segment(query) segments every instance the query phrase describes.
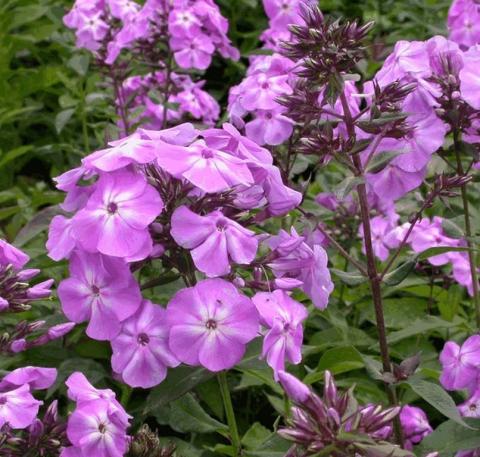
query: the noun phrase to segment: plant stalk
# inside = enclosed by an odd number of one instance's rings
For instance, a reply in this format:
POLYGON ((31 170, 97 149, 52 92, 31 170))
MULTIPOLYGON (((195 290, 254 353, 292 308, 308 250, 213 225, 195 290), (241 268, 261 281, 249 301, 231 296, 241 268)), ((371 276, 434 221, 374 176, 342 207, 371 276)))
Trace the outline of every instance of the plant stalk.
POLYGON ((241 447, 241 443, 239 434, 232 402, 228 385, 226 373, 225 371, 221 371, 217 376, 218 380, 225 411, 230 432, 230 436, 233 449, 233 456, 236 457, 240 454, 241 447))
MULTIPOLYGON (((461 187, 461 196, 463 208, 466 240, 469 249, 468 254, 472 283, 473 300, 475 305, 476 321, 477 328, 480 329, 480 298, 478 282, 478 277, 476 261, 474 251, 474 245, 472 242, 472 234, 468 196, 466 187, 467 183, 464 183, 461 187)), ((456 158, 457 168, 457 172, 462 178, 465 174, 462 163, 460 151, 461 148, 458 129, 454 129, 453 132, 454 150, 456 158)))

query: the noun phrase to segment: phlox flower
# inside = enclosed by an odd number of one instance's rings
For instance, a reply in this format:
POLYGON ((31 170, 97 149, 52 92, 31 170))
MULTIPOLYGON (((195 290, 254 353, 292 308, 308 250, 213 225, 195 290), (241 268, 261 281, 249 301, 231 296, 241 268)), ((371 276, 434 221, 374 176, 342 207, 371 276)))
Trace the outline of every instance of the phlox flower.
POLYGON ((285 370, 285 359, 294 364, 298 364, 301 360, 301 347, 303 340, 303 330, 302 323, 306 318, 308 314, 307 310, 302 304, 292 299, 284 290, 276 290, 271 293, 264 292, 260 292, 255 295, 252 300, 259 313, 261 319, 261 323, 269 329, 264 338, 262 356, 266 358, 268 364, 273 368, 276 379, 278 376, 278 371, 285 370))
POLYGON ((152 241, 148 229, 148 225, 153 222, 163 209, 163 202, 157 191, 147 183, 145 177, 130 171, 119 170, 115 172, 102 174, 93 193, 90 197, 85 207, 74 216, 72 223, 74 236, 80 245, 89 252, 99 252, 110 256, 130 258, 130 260, 140 260, 148 256, 152 248, 152 241))
POLYGON ((123 457, 127 451, 128 443, 128 437, 126 433, 131 418, 115 398, 115 394, 110 389, 98 390, 93 387, 82 373, 75 372, 67 379, 66 384, 69 388, 68 392, 69 398, 77 402, 77 408, 69 417, 67 427, 67 436, 72 446, 67 448, 62 451, 61 457, 123 457))
POLYGON ((170 349, 179 360, 189 365, 201 365, 211 371, 216 372, 231 368, 240 361, 244 354, 247 343, 253 339, 258 334, 259 328, 258 314, 250 299, 243 295, 230 283, 221 279, 208 279, 199 282, 193 287, 183 289, 176 293, 168 304, 167 309, 168 322, 170 326, 169 343, 170 349))
POLYGON ((257 111, 255 119, 247 123, 245 126, 246 135, 260 145, 266 144, 271 145, 279 145, 289 138, 293 131, 294 121, 282 114, 281 110, 262 111, 257 111))
POLYGON ((451 5, 448 15, 449 38, 460 45, 462 49, 466 49, 476 44, 480 43, 480 6, 473 0, 454 0, 451 5))
POLYGON ((228 190, 237 185, 249 185, 253 183, 253 177, 246 163, 242 160, 224 151, 210 148, 202 140, 198 140, 188 147, 182 149, 182 153, 172 155, 170 151, 157 151, 158 156, 157 161, 159 166, 172 175, 177 178, 183 178, 190 182, 203 191, 209 193, 214 193, 228 190))
POLYGON ((433 430, 428 421, 428 419, 424 411, 420 408, 414 406, 406 405, 402 407, 402 408, 399 416, 405 439, 405 449, 412 450, 414 445, 419 444, 426 436, 430 434, 433 430))
POLYGON ((180 67, 185 69, 194 68, 201 70, 205 70, 210 66, 212 55, 215 51, 215 47, 210 38, 207 36, 200 33, 195 36, 187 38, 176 36, 172 36, 170 40, 170 45, 174 53, 174 57, 176 62, 180 67))
POLYGON ((121 374, 123 381, 132 387, 149 388, 159 384, 165 379, 167 372, 167 367, 174 367, 178 365, 178 361, 171 352, 168 346, 168 326, 166 320, 166 311, 158 305, 153 304, 145 299, 136 313, 122 323, 120 333, 111 341, 112 351, 112 367, 115 372, 121 374))
POLYGON ((141 297, 138 285, 126 264, 120 259, 104 256, 100 254, 91 254, 75 250, 70 259, 70 277, 59 284, 58 293, 62 306, 63 311, 70 320, 77 323, 88 321, 87 335, 94 339, 108 340, 116 336, 120 329, 120 322, 124 320, 136 312, 141 302, 141 297))
POLYGON ((268 265, 273 271, 277 278, 281 278, 288 277, 300 280, 303 284, 301 288, 312 300, 314 305, 318 308, 325 309, 328 304, 328 298, 334 287, 329 271, 327 267, 328 259, 326 252, 320 245, 316 244, 311 247, 304 242, 305 238, 298 235, 295 229, 292 227, 290 235, 282 229, 278 235, 271 238, 268 242, 269 246, 276 253, 275 257, 268 265))
POLYGON ((42 403, 42 402, 35 399, 32 395, 28 383, 13 389, 12 390, 0 391, 0 429, 6 424, 15 429, 24 429, 31 425, 34 421, 38 413, 39 407, 42 403))
POLYGON ((480 364, 480 335, 473 335, 466 340, 461 346, 452 341, 448 341, 444 346, 439 358, 442 368, 442 372, 440 377, 440 381, 444 388, 448 390, 458 390, 470 387, 476 383, 480 364))
POLYGON ((70 254, 75 247, 76 243, 72 231, 71 219, 68 219, 61 215, 57 215, 51 220, 48 235, 48 239, 46 245, 49 257, 54 260, 58 261, 64 258, 68 258, 70 254))
POLYGON ((171 235, 180 246, 191 250, 191 255, 196 267, 210 277, 221 276, 230 273, 230 259, 239 264, 250 264, 255 257, 258 246, 258 242, 253 231, 248 230, 236 222, 226 217, 219 211, 215 211, 204 216, 197 215, 185 206, 181 206, 173 212, 171 223, 171 235))
MULTIPOLYGON (((480 75, 478 70, 480 66, 480 44, 471 48, 466 52, 464 54, 464 65, 459 74, 460 82, 460 90, 463 99, 475 109, 480 109, 480 75)), ((479 21, 480 19, 480 12, 479 14, 479 21)))
POLYGON ((29 260, 29 256, 22 251, 0 238, 0 267, 4 267, 8 265, 12 265, 16 269, 21 269, 29 260))
POLYGON ((4 376, 0 383, 0 391, 17 387, 27 384, 33 390, 38 390, 47 389, 52 386, 56 379, 57 375, 57 370, 54 368, 48 368, 42 367, 29 366, 16 369, 4 376))
POLYGON ((458 406, 458 409, 461 415, 461 416, 465 417, 480 418, 480 389, 476 388, 476 389, 470 397, 470 398, 458 406))

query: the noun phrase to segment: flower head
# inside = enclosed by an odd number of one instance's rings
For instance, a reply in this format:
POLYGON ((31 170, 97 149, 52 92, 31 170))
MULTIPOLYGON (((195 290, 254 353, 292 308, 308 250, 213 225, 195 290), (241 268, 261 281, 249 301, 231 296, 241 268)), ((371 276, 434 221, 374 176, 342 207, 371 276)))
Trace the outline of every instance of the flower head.
POLYGON ((257 336, 259 328, 258 314, 250 299, 243 295, 230 283, 221 279, 208 279, 199 282, 193 287, 180 290, 169 302, 167 308, 168 322, 170 326, 169 343, 170 349, 179 360, 190 365, 201 365, 213 372, 229 369, 239 362, 244 354, 247 343, 257 336))

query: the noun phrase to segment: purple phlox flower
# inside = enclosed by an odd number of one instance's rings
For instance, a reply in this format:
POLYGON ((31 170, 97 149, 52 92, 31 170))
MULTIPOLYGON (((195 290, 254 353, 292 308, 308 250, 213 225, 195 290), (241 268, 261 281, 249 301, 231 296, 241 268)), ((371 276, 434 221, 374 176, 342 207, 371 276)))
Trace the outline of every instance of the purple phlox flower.
POLYGON ((60 206, 65 211, 76 211, 84 207, 95 186, 79 186, 77 183, 83 179, 89 179, 94 176, 94 172, 87 170, 83 167, 77 167, 62 174, 54 179, 57 188, 68 193, 64 201, 60 206))
POLYGON ((140 164, 146 164, 154 161, 156 157, 155 151, 157 147, 168 146, 155 143, 142 137, 138 131, 130 135, 117 141, 112 141, 108 143, 111 147, 94 152, 82 160, 83 166, 88 169, 95 169, 107 172, 118 170, 124 168, 133 163, 140 164))
POLYGON ((25 429, 33 423, 38 413, 39 407, 43 402, 36 400, 31 394, 29 384, 24 384, 19 387, 8 390, 0 391, 0 429, 6 424, 14 429, 25 429))
POLYGON ((167 372, 167 367, 175 367, 180 363, 171 352, 168 346, 168 334, 169 328, 166 321, 166 311, 158 305, 152 304, 149 300, 144 300, 141 306, 135 314, 123 322, 120 332, 111 342, 112 350, 112 367, 114 371, 121 374, 123 381, 132 387, 149 388, 159 384, 165 379, 167 372))
POLYGON ((241 96, 241 101, 242 105, 245 109, 250 111, 257 110, 272 110, 279 107, 275 99, 280 96, 290 94, 292 93, 292 89, 288 82, 288 75, 284 75, 270 76, 262 71, 248 78, 248 84, 245 84, 243 93, 241 96))
POLYGON ((461 346, 452 341, 448 341, 444 346, 439 358, 442 368, 442 372, 440 377, 440 381, 444 388, 448 390, 458 390, 471 387, 476 384, 480 362, 480 335, 473 335, 466 340, 461 346))
POLYGON ((467 288, 469 295, 472 296, 474 295, 473 291, 473 287, 472 278, 469 259, 467 253, 463 252, 450 252, 447 253, 452 265, 452 273, 455 280, 461 285, 467 288))
POLYGON ((75 250, 70 259, 70 277, 59 284, 58 293, 62 306, 63 311, 70 320, 77 323, 88 321, 87 334, 92 338, 102 340, 108 340, 116 336, 120 329, 120 323, 135 313, 140 305, 141 297, 138 285, 126 264, 121 259, 104 256, 100 254, 91 254, 75 250))
POLYGON ((215 372, 231 368, 240 361, 244 354, 247 343, 257 336, 259 329, 258 314, 250 299, 243 295, 230 283, 221 279, 208 279, 199 282, 196 286, 180 290, 170 301, 167 307, 168 322, 170 326, 169 343, 170 349, 179 360, 189 365, 201 365, 211 371, 215 372))
POLYGON ((452 66, 453 74, 457 75, 460 70, 463 66, 463 56, 464 54, 457 43, 446 38, 440 35, 438 35, 431 38, 427 41, 427 48, 430 58, 430 65, 435 75, 446 76, 444 64, 448 61, 449 66, 452 66))
POLYGON ((458 409, 461 415, 461 416, 465 417, 480 418, 480 389, 476 388, 476 389, 470 397, 470 398, 458 406, 458 409))
MULTIPOLYGON (((375 254, 381 261, 385 261, 389 255, 389 250, 390 246, 386 243, 386 235, 389 234, 396 224, 396 220, 393 220, 387 217, 379 216, 375 216, 370 221, 373 249, 375 254)), ((363 226, 360 226, 359 230, 359 234, 362 239, 362 252, 365 253, 364 237, 363 226)))
POLYGON ((268 264, 277 278, 289 277, 297 279, 303 282, 302 290, 310 297, 317 308, 325 309, 328 303, 328 298, 334 287, 329 271, 327 267, 328 259, 326 252, 320 245, 314 245, 311 247, 304 242, 305 238, 300 236, 292 226, 291 235, 281 229, 278 235, 271 238, 267 243, 275 254, 275 258, 268 264))
MULTIPOLYGON (((480 63, 480 45, 472 47, 464 54, 464 66, 460 71, 459 75, 460 79, 460 90, 463 99, 475 109, 480 109, 480 76, 478 70, 480 63)), ((478 25, 480 26, 480 12, 478 25)))
POLYGON ((424 411, 420 408, 414 406, 406 405, 402 407, 400 414, 400 420, 404 435, 405 441, 405 449, 412 450, 414 445, 419 444, 426 436, 430 434, 433 430, 428 421, 428 419, 424 411))
POLYGON ((72 230, 72 220, 61 215, 57 215, 52 219, 49 227, 48 238, 46 245, 49 257, 54 260, 58 261, 65 258, 68 258, 75 247, 76 243, 72 230))
POLYGON ((200 33, 195 36, 189 37, 172 36, 170 40, 170 45, 174 53, 175 62, 182 68, 187 69, 193 68, 201 70, 205 70, 210 66, 212 55, 215 51, 215 47, 211 40, 208 36, 207 36, 200 33))
POLYGON ((57 375, 57 370, 54 368, 46 368, 40 367, 29 366, 16 369, 4 376, 0 383, 0 392, 25 385, 29 385, 31 390, 40 390, 47 389, 52 386, 56 379, 57 375))
POLYGON ((137 14, 140 8, 139 4, 131 0, 108 0, 108 4, 110 12, 113 17, 123 21, 129 20, 133 15, 137 14))
POLYGON ((202 131, 202 134, 208 147, 228 151, 237 157, 244 160, 248 163, 250 162, 255 165, 251 170, 255 170, 258 166, 273 164, 273 159, 271 153, 266 149, 260 146, 255 142, 244 136, 230 123, 224 123, 221 129, 212 128, 202 131))
POLYGON ((230 273, 230 259, 234 262, 240 264, 250 264, 255 257, 259 245, 254 232, 243 227, 238 223, 226 217, 219 211, 215 211, 204 216, 197 215, 185 206, 181 206, 173 212, 171 223, 171 235, 180 246, 191 250, 191 255, 196 267, 210 277, 221 276, 230 273))
POLYGON ((417 78, 426 78, 431 75, 431 70, 429 64, 429 58, 425 43, 420 41, 407 41, 400 40, 396 44, 392 53, 386 59, 382 67, 374 77, 381 86, 385 86, 397 80, 401 80, 408 75, 417 78))
POLYGON ((129 425, 128 419, 115 407, 107 400, 95 400, 81 405, 77 405, 77 409, 71 414, 68 420, 67 431, 67 437, 72 444, 80 453, 82 457, 94 456, 97 457, 123 457, 127 451, 128 445, 128 437, 126 431, 129 425))
POLYGON ((260 145, 266 144, 271 145, 279 145, 288 139, 291 135, 293 131, 294 121, 282 114, 286 110, 277 108, 273 110, 258 110, 256 113, 256 117, 245 125, 245 131, 247 136, 260 145))
POLYGON ((303 330, 302 323, 308 315, 307 309, 300 303, 294 300, 284 290, 276 290, 271 293, 261 292, 255 295, 252 300, 260 315, 261 323, 269 329, 264 338, 262 356, 266 357, 267 363, 273 368, 276 379, 278 376, 278 372, 285 370, 285 359, 294 364, 300 363, 301 359, 301 348, 303 340, 303 330))
POLYGON ((10 244, 4 240, 0 239, 0 267, 5 267, 11 265, 16 269, 21 269, 29 260, 29 256, 22 251, 10 244))
MULTIPOLYGON (((422 252, 433 247, 456 247, 460 245, 460 240, 448 237, 443 233, 442 224, 442 218, 435 216, 432 221, 432 222, 427 218, 422 219, 413 229, 409 239, 409 242, 413 250, 418 253, 422 252)), ((449 262, 451 257, 450 251, 445 253, 436 255, 428 258, 428 260, 431 264, 436 266, 443 265, 449 262)))
POLYGON ((130 171, 119 170, 115 172, 101 175, 94 192, 90 197, 85 207, 74 216, 72 223, 74 236, 80 245, 89 252, 96 252, 117 257, 125 257, 134 260, 140 260, 148 256, 152 248, 152 240, 148 230, 148 225, 153 222, 163 209, 163 202, 157 191, 148 184, 144 176, 130 171))
POLYGON ((392 164, 390 164, 377 174, 367 174, 367 182, 379 198, 390 201, 399 199, 407 193, 421 185, 426 174, 426 168, 415 172, 408 172, 392 164))
POLYGON ((453 41, 458 43, 464 50, 476 44, 480 43, 480 7, 475 0, 454 0, 450 8, 448 15, 449 38, 453 41))
POLYGON ((87 49, 91 51, 97 51, 101 46, 101 41, 107 36, 109 29, 109 25, 104 20, 104 15, 103 11, 99 11, 87 14, 83 12, 79 13, 78 27, 76 33, 77 42, 76 43, 77 47, 87 49))
POLYGON ((209 193, 214 193, 228 190, 235 186, 240 184, 247 185, 253 184, 253 177, 246 163, 242 160, 225 151, 209 148, 203 140, 198 140, 187 148, 183 148, 181 153, 172 155, 170 151, 157 151, 158 157, 157 159, 158 165, 176 178, 183 178, 190 182, 203 191, 209 193))
POLYGON ((263 0, 263 5, 269 20, 270 27, 276 29, 283 29, 288 30, 288 26, 291 24, 296 24, 302 21, 300 14, 300 5, 305 2, 302 0, 263 0))
POLYGON ((311 395, 311 391, 309 387, 299 380, 294 376, 287 372, 281 370, 277 373, 279 381, 289 398, 290 398, 297 403, 305 403, 311 395))
POLYGON ((173 9, 170 13, 168 19, 168 24, 169 32, 172 36, 179 37, 191 37, 199 34, 202 23, 191 8, 178 9, 173 9))

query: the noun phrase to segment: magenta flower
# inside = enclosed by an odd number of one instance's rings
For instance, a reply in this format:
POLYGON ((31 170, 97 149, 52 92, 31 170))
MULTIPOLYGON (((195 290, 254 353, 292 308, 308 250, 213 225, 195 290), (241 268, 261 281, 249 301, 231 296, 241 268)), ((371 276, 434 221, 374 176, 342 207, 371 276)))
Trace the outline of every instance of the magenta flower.
POLYGON ((191 250, 191 255, 196 267, 210 277, 221 276, 230 273, 230 259, 239 264, 250 264, 255 257, 258 246, 258 242, 253 231, 246 229, 236 222, 227 218, 219 211, 215 211, 204 216, 197 215, 185 206, 181 206, 173 212, 171 223, 171 235, 180 246, 191 250))
POLYGON ((315 306, 321 309, 325 309, 328 303, 328 298, 334 287, 329 271, 327 267, 328 259, 326 252, 320 245, 316 244, 311 247, 304 242, 305 238, 298 235, 295 229, 292 227, 290 236, 287 232, 281 230, 277 236, 272 237, 269 241, 269 245, 275 254, 275 258, 268 264, 272 269, 277 278, 282 278, 286 277, 298 279, 303 283, 302 289, 312 300, 315 306))
POLYGON ((0 266, 4 266, 11 265, 16 269, 21 269, 29 260, 29 256, 22 251, 12 245, 8 243, 4 240, 0 239, 0 266))
POLYGON ((221 279, 208 279, 200 282, 194 287, 183 289, 176 293, 167 306, 168 323, 171 327, 169 337, 169 347, 176 357, 181 361, 187 364, 196 366, 201 365, 211 371, 215 372, 231 368, 240 361, 244 354, 247 343, 257 336, 259 328, 258 314, 250 299, 243 295, 230 283, 221 279))
POLYGON ((246 124, 245 129, 247 137, 253 140, 260 145, 266 144, 271 145, 278 145, 282 143, 290 137, 293 131, 294 121, 284 115, 278 110, 272 110, 270 111, 257 111, 255 119, 246 124))
POLYGON ((179 363, 168 348, 168 332, 169 328, 166 321, 166 313, 164 309, 157 305, 152 304, 149 300, 144 300, 141 306, 135 314, 122 323, 121 332, 111 341, 112 351, 112 367, 114 371, 121 374, 123 381, 132 387, 149 388, 159 384, 165 379, 167 372, 167 367, 176 367, 179 363))
POLYGON ((173 154, 167 150, 162 150, 157 153, 158 157, 157 161, 159 166, 175 177, 185 179, 193 184, 203 191, 209 193, 214 193, 228 190, 237 185, 248 185, 253 184, 253 177, 246 163, 242 160, 224 151, 214 149, 207 147, 204 141, 200 140, 195 142, 188 148, 183 148, 183 153, 173 154))
POLYGON ((74 447, 76 447, 82 457, 94 456, 97 457, 123 457, 127 451, 128 443, 128 438, 126 433, 129 423, 121 413, 106 400, 96 400, 77 406, 76 410, 71 414, 68 420, 67 433, 68 438, 74 447))
MULTIPOLYGON (((392 221, 388 218, 381 216, 374 216, 370 221, 371 227, 372 241, 373 249, 375 254, 381 261, 385 261, 389 255, 389 247, 387 243, 388 239, 387 236, 394 227, 392 221)), ((362 238, 362 252, 365 253, 364 237, 363 232, 363 226, 360 226, 359 230, 359 234, 362 238)))
POLYGON ((207 69, 211 63, 212 55, 215 51, 215 47, 209 37, 202 34, 198 34, 193 37, 177 37, 173 36, 170 40, 170 45, 174 53, 175 62, 182 68, 187 69, 193 68, 201 70, 207 69))
POLYGON ((48 256, 52 259, 58 261, 64 258, 68 258, 70 254, 75 247, 76 243, 72 231, 71 219, 68 219, 61 215, 57 215, 52 219, 49 227, 48 238, 46 245, 48 252, 48 256))
POLYGON ((275 378, 279 377, 277 372, 285 370, 285 359, 294 364, 298 364, 301 360, 301 348, 303 340, 303 330, 302 323, 308 315, 307 309, 300 303, 294 300, 284 290, 276 290, 271 293, 261 292, 255 295, 252 300, 260 315, 261 323, 270 329, 265 336, 263 345, 262 356, 266 358, 267 362, 274 370, 275 378))
POLYGON ((29 385, 31 390, 37 390, 47 389, 53 385, 57 376, 57 370, 54 368, 49 368, 28 366, 16 369, 4 376, 0 383, 0 391, 11 389, 25 385, 29 385))
POLYGON ((30 393, 30 385, 26 384, 11 390, 0 392, 0 429, 6 424, 15 429, 22 429, 26 428, 32 424, 36 418, 39 408, 42 402, 36 400, 30 393))
POLYGON ((140 305, 141 297, 138 285, 127 266, 122 260, 97 254, 91 254, 75 250, 70 259, 70 277, 59 284, 58 293, 65 315, 72 321, 78 323, 88 321, 87 335, 94 339, 107 340, 115 337, 120 330, 120 323, 135 313, 140 305))
POLYGON ((129 171, 117 171, 109 174, 102 174, 97 184, 96 189, 89 199, 85 207, 74 216, 72 223, 74 236, 84 249, 90 252, 96 252, 117 257, 128 257, 132 260, 140 260, 148 256, 152 248, 152 242, 148 229, 148 225, 153 222, 163 209, 163 203, 160 196, 154 188, 148 184, 143 176, 129 171))
POLYGON ((271 76, 264 72, 260 72, 247 78, 248 84, 244 84, 244 89, 241 98, 241 103, 244 108, 249 111, 258 110, 272 110, 278 108, 279 106, 276 100, 278 97, 292 93, 292 89, 288 82, 288 74, 271 76))
MULTIPOLYGON (((480 65, 480 46, 471 47, 463 56, 464 60, 464 65, 459 74, 460 82, 460 87, 462 98, 475 109, 480 109, 480 77, 478 69, 480 65)), ((480 18, 480 12, 479 14, 479 20, 480 18)), ((480 23, 478 23, 479 27, 480 23)))
POLYGON ((476 44, 480 43, 480 6, 473 0, 454 0, 450 8, 448 15, 448 27, 450 32, 449 37, 452 41, 457 42, 464 50, 476 44))
POLYGON ((439 358, 442 368, 442 372, 440 377, 440 381, 444 388, 448 390, 458 390, 470 387, 476 383, 480 364, 480 335, 473 335, 464 342, 461 347, 453 341, 448 341, 444 346, 439 358))
POLYGON ((414 445, 419 444, 425 436, 429 435, 433 430, 428 421, 428 418, 423 410, 414 406, 406 405, 402 407, 400 414, 400 420, 404 435, 405 441, 405 449, 412 450, 414 445))

